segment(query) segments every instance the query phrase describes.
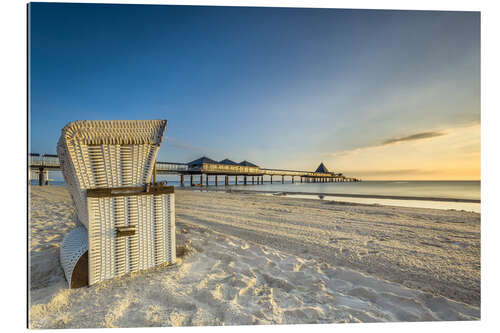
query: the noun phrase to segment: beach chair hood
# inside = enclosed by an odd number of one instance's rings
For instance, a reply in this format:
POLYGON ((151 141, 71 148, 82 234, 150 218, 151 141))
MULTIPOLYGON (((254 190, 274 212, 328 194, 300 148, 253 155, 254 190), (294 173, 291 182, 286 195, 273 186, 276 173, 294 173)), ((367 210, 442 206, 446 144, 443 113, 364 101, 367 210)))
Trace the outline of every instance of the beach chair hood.
POLYGON ((88 219, 86 195, 86 189, 131 186, 140 185, 151 182, 153 168, 167 123, 167 120, 108 120, 106 121, 77 121, 70 123, 64 127, 57 146, 57 150, 63 175, 76 208, 78 220, 88 229, 88 219))

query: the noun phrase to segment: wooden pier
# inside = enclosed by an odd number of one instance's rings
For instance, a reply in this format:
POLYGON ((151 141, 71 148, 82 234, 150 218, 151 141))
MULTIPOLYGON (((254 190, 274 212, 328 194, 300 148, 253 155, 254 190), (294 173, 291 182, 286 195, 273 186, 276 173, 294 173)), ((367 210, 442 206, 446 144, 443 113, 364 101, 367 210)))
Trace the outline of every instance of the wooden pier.
MULTIPOLYGON (((224 186, 235 185, 261 185, 266 182, 272 184, 276 182, 285 183, 285 177, 289 177, 292 183, 295 183, 296 179, 303 183, 355 182, 361 180, 351 177, 347 177, 340 173, 331 172, 321 163, 315 171, 304 171, 280 169, 272 169, 262 168, 248 161, 244 161, 237 163, 227 159, 218 162, 207 157, 203 157, 188 163, 166 162, 157 161, 155 164, 153 178, 156 180, 157 175, 164 174, 179 174, 180 186, 185 186, 185 181, 189 179, 189 186, 219 186, 219 179, 224 179, 224 186)), ((41 186, 48 185, 48 179, 49 171, 55 171, 60 170, 59 161, 57 155, 49 154, 40 155, 32 152, 29 156, 29 163, 30 181, 32 178, 32 173, 38 174, 38 182, 41 186)))
POLYGON ((45 154, 41 155, 36 153, 30 153, 28 157, 28 164, 29 180, 31 181, 34 174, 38 176, 39 185, 41 186, 49 184, 49 171, 55 171, 60 170, 60 166, 58 156, 53 154, 45 154))

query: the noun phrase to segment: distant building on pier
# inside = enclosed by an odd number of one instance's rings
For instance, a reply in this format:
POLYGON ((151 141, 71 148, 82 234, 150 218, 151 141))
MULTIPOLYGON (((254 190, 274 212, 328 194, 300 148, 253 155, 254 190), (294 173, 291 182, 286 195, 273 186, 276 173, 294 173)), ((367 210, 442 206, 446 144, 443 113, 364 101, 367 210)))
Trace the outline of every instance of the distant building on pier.
POLYGON ((331 173, 326 167, 323 163, 322 161, 321 163, 318 167, 315 172, 318 173, 324 173, 326 174, 331 173))

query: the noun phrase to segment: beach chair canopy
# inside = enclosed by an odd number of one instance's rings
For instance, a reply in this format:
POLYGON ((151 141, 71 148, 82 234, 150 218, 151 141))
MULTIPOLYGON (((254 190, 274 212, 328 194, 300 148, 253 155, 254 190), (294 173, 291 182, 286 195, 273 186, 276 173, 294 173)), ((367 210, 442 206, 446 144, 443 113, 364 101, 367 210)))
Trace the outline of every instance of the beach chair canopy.
POLYGON ((63 175, 75 204, 78 220, 88 228, 86 189, 132 186, 142 185, 151 182, 154 163, 167 124, 167 120, 110 120, 108 121, 77 121, 70 123, 64 127, 58 143, 57 150, 63 175))

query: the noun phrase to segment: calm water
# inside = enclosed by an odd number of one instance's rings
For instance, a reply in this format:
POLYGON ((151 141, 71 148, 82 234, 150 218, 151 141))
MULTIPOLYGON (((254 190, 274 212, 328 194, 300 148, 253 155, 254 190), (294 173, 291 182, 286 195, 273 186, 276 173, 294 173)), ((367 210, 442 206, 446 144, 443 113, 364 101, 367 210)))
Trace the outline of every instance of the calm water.
POLYGON ((387 195, 390 196, 403 196, 433 198, 447 198, 480 200, 480 181, 361 181, 363 182, 339 183, 295 183, 254 185, 248 186, 246 188, 253 189, 271 191, 284 191, 310 193, 339 194, 387 195))
MULTIPOLYGON (((270 184, 267 182, 263 185, 242 185, 241 183, 237 186, 232 185, 231 189, 238 189, 279 192, 297 192, 304 193, 304 195, 292 195, 290 196, 330 200, 365 203, 372 203, 401 206, 447 209, 453 209, 480 212, 480 203, 439 202, 420 200, 404 200, 369 198, 352 198, 329 196, 319 197, 310 193, 331 194, 350 194, 373 195, 398 196, 429 198, 447 198, 480 200, 480 181, 367 181, 347 183, 304 183, 287 181, 281 185, 281 179, 270 184)), ((158 181, 168 180, 168 185, 179 186, 179 177, 173 176, 163 177, 159 176, 158 181)), ((63 180, 57 178, 50 184, 57 185, 64 185, 63 180)), ((223 177, 219 177, 219 186, 223 188, 223 177)), ((210 177, 210 185, 215 185, 213 177, 210 177)), ((189 178, 186 177, 185 184, 189 186, 189 178)), ((195 183, 199 183, 199 177, 195 177, 195 183)), ((230 182, 235 181, 232 176, 230 182)), ((33 184, 38 184, 34 180, 33 184)))

